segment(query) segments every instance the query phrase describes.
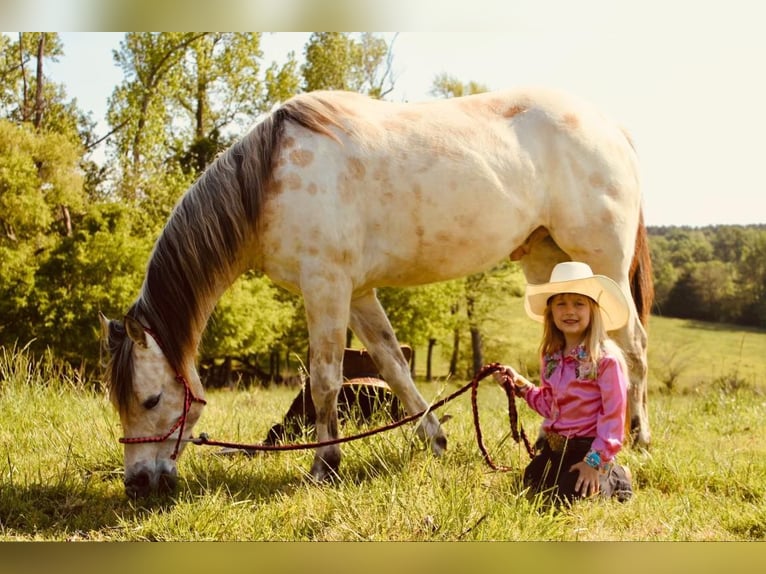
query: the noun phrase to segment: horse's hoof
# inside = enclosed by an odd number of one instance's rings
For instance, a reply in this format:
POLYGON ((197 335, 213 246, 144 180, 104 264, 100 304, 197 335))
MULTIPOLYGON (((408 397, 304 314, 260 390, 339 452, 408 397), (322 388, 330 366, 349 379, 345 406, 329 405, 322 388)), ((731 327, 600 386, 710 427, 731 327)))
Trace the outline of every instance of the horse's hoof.
POLYGON ((650 434, 645 425, 642 425, 640 420, 638 417, 634 417, 631 421, 630 437, 631 441, 631 446, 638 449, 648 449, 651 441, 650 434))
POLYGON ((338 472, 340 463, 340 459, 334 460, 329 460, 316 455, 309 473, 311 478, 316 483, 328 483, 338 478, 338 472))

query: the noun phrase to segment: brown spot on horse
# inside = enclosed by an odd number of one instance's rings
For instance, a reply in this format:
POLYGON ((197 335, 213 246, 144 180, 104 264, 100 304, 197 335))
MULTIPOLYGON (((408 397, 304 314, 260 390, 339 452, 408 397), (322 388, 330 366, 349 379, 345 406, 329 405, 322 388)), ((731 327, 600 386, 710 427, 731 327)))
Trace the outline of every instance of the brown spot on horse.
POLYGON ((355 157, 350 157, 347 162, 350 175, 352 179, 360 180, 364 178, 366 171, 365 167, 363 163, 360 159, 355 157))
POLYGON ((308 150, 301 149, 297 149, 290 152, 289 156, 291 162, 297 166, 301 167, 305 167, 311 164, 314 158, 314 153, 308 150))

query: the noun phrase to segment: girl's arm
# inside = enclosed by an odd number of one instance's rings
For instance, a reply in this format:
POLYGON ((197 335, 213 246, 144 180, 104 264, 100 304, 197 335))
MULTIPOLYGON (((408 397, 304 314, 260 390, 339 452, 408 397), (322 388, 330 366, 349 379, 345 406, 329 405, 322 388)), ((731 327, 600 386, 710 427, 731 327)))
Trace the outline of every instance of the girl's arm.
POLYGON ((597 422, 597 435, 592 445, 592 450, 597 452, 603 464, 608 464, 621 449, 624 436, 626 413, 628 380, 619 363, 614 357, 606 356, 600 361, 598 382, 600 387, 603 407, 597 422))

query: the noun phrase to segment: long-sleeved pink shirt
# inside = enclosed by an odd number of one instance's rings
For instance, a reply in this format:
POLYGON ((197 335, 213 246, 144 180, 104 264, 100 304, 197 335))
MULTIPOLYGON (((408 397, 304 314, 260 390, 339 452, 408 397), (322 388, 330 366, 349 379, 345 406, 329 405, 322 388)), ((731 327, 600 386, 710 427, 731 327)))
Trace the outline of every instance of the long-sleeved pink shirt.
POLYGON ((544 418, 542 426, 545 432, 553 432, 570 438, 581 437, 595 437, 591 448, 599 452, 603 462, 610 462, 621 448, 624 435, 627 398, 627 378, 615 357, 607 354, 599 360, 597 376, 586 371, 589 364, 579 360, 585 356, 584 349, 581 345, 562 358, 561 352, 542 358, 541 386, 530 388, 525 394, 525 399, 531 408, 544 418))

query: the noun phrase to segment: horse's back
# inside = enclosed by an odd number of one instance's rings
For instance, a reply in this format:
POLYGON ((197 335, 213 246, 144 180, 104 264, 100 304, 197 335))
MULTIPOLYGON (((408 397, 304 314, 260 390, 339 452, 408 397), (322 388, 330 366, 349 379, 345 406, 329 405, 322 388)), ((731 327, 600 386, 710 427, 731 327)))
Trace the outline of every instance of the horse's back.
POLYGON ((617 221, 621 209, 638 207, 634 152, 622 130, 591 106, 558 92, 520 89, 418 103, 383 102, 348 92, 318 92, 301 95, 287 105, 299 106, 306 102, 323 108, 330 136, 298 126, 289 126, 274 176, 276 190, 268 212, 274 217, 264 226, 272 260, 288 258, 292 269, 299 269, 302 259, 318 257, 346 268, 358 286, 419 284, 453 278, 486 269, 518 248, 535 229, 543 225, 566 244, 594 220, 617 221))

